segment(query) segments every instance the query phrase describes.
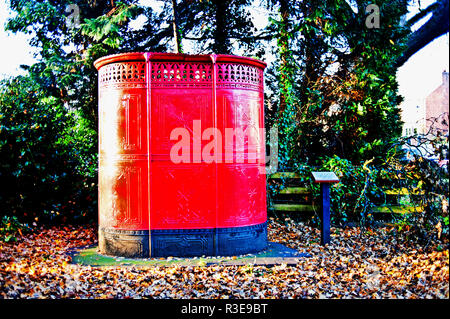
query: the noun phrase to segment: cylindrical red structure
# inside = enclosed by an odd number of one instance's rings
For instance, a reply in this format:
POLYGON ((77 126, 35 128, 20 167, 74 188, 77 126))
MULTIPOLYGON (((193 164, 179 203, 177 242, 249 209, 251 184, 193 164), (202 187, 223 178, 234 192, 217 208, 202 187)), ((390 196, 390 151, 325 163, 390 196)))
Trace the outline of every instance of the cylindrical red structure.
POLYGON ((252 253, 264 249, 267 244, 267 228, 265 158, 265 144, 263 104, 263 77, 264 63, 254 59, 225 55, 192 55, 161 53, 125 53, 101 58, 94 63, 99 72, 99 249, 102 254, 131 257, 187 256, 215 255, 220 256, 252 253))

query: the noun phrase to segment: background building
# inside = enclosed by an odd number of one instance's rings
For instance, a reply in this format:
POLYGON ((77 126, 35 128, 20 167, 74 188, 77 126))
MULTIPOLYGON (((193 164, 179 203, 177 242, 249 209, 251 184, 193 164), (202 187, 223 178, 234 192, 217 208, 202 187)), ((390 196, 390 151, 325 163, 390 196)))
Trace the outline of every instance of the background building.
POLYGON ((439 131, 444 134, 448 134, 449 112, 449 73, 446 71, 442 71, 442 83, 425 98, 405 99, 401 106, 402 110, 403 132, 404 136, 435 134, 439 131))
POLYGON ((425 106, 426 132, 427 133, 435 134, 439 131, 444 134, 448 134, 449 126, 449 74, 447 71, 443 71, 442 76, 442 84, 426 97, 425 106))

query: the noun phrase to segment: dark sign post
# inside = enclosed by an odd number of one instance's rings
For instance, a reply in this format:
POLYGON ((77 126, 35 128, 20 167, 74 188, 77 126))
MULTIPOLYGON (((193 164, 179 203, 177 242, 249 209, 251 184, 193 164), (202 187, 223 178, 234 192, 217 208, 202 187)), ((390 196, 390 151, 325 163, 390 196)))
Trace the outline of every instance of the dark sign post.
POLYGON ((339 182, 338 178, 334 172, 312 172, 315 183, 319 183, 321 186, 321 207, 322 211, 321 218, 322 223, 321 228, 321 245, 324 245, 330 242, 330 184, 339 182))

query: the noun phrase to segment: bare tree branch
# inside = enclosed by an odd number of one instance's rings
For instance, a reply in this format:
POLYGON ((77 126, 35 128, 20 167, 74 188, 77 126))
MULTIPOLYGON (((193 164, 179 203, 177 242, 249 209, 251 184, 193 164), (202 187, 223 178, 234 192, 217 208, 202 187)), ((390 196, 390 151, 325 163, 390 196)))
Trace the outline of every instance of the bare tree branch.
POLYGON ((416 23, 434 10, 436 10, 440 3, 436 2, 424 9, 419 11, 419 13, 418 13, 407 21, 407 26, 411 27, 412 26, 416 23))
POLYGON ((438 37, 449 32, 449 0, 438 0, 435 4, 431 5, 431 10, 426 9, 424 10, 430 11, 423 14, 419 12, 418 17, 413 17, 412 19, 417 21, 430 12, 432 12, 432 17, 421 27, 416 31, 410 35, 407 44, 407 49, 397 61, 397 67, 402 66, 410 57, 438 37))

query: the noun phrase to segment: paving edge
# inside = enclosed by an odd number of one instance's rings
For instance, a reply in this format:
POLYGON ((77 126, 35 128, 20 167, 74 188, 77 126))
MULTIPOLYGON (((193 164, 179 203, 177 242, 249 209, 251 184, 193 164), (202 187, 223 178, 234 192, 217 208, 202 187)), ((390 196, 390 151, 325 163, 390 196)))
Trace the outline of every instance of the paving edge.
POLYGON ((103 267, 126 266, 144 267, 161 266, 240 266, 248 265, 263 266, 273 266, 285 264, 289 266, 296 265, 301 259, 311 257, 310 253, 303 253, 278 243, 270 242, 268 248, 260 253, 237 256, 217 257, 196 257, 184 258, 178 257, 156 258, 126 258, 102 255, 98 251, 98 246, 92 246, 75 249, 69 252, 72 263, 84 266, 103 267))

